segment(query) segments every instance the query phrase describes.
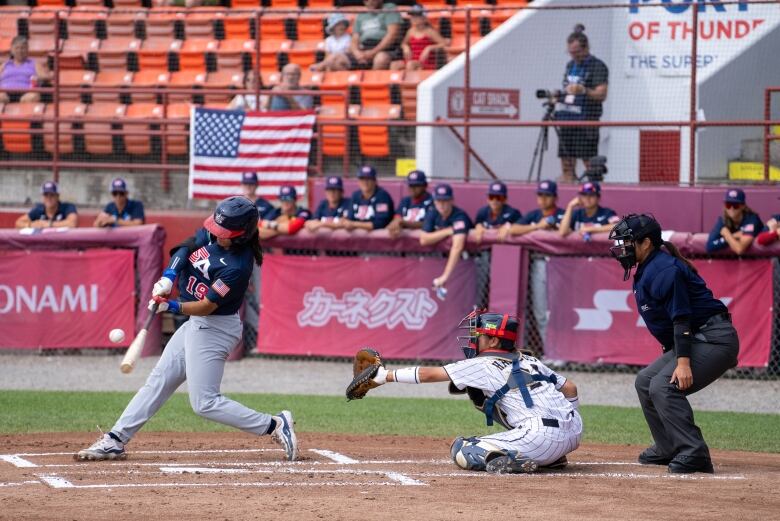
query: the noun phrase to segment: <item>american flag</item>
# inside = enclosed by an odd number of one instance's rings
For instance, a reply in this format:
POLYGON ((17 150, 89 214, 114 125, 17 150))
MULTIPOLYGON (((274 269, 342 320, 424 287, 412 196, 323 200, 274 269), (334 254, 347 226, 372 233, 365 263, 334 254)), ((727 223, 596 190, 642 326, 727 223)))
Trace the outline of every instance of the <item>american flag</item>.
POLYGON ((224 283, 221 279, 217 279, 212 285, 212 289, 221 296, 225 297, 230 290, 230 287, 224 283))
POLYGON ((312 111, 258 112, 194 108, 191 117, 192 143, 190 150, 189 198, 220 199, 241 193, 240 181, 243 172, 257 172, 259 181, 257 195, 269 199, 276 199, 280 185, 287 184, 295 186, 299 193, 305 193, 308 160, 315 116, 312 111))

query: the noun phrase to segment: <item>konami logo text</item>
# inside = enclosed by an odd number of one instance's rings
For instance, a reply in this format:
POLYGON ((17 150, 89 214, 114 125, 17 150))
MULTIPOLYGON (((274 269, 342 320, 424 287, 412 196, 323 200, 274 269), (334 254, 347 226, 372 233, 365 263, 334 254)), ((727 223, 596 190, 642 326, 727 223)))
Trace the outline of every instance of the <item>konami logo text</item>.
MULTIPOLYGON (((660 0, 666 10, 672 14, 681 14, 686 13, 693 3, 697 4, 699 13, 712 12, 726 12, 736 10, 740 12, 748 12, 748 2, 739 0, 738 4, 725 5, 719 0, 660 0)), ((640 9, 638 6, 642 4, 659 4, 658 0, 631 0, 630 3, 629 13, 634 14, 639 13, 640 9)))
POLYGON ((98 294, 98 284, 82 285, 74 287, 65 283, 62 287, 56 288, 51 285, 25 287, 25 286, 12 286, 0 284, 0 314, 17 313, 40 313, 48 311, 54 313, 79 312, 97 312, 99 303, 98 294))

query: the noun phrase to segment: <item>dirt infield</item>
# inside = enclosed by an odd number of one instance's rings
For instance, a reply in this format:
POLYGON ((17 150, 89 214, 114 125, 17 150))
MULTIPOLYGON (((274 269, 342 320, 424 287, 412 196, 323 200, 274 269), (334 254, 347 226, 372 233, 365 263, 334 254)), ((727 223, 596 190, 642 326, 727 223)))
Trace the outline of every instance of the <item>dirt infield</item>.
POLYGON ((780 467, 780 455, 715 451, 716 475, 669 476, 665 468, 634 464, 639 447, 586 445, 570 455, 567 470, 529 475, 496 476, 459 470, 448 459, 450 439, 301 434, 302 462, 283 462, 282 453, 268 438, 257 439, 241 433, 141 433, 132 444, 126 462, 75 462, 70 454, 93 441, 91 435, 66 433, 0 437, 0 519, 26 520, 50 519, 69 520, 208 519, 212 521, 243 519, 376 519, 484 519, 499 516, 511 519, 553 514, 573 519, 709 519, 718 518, 741 519, 775 518, 780 507, 775 485, 780 467))

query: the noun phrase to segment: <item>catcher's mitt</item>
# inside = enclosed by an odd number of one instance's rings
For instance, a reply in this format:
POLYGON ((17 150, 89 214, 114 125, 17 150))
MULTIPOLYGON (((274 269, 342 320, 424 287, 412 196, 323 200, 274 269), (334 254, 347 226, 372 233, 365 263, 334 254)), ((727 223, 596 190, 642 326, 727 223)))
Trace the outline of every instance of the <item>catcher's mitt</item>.
POLYGON ((356 353, 353 365, 353 379, 346 389, 346 396, 348 400, 362 399, 366 394, 370 390, 380 385, 372 380, 376 375, 379 368, 384 366, 380 355, 376 350, 369 348, 363 348, 356 353))

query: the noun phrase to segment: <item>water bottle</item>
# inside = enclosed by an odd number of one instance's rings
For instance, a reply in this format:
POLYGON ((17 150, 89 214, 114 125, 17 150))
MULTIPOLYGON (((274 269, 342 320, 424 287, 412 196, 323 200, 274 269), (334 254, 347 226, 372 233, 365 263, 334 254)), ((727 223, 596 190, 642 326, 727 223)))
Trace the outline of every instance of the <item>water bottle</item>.
POLYGON ((591 233, 589 232, 584 232, 583 235, 583 240, 586 242, 590 242, 591 240, 591 233))
POLYGON ((441 286, 437 286, 436 288, 435 286, 435 292, 438 299, 444 301, 447 295, 447 290, 445 287, 441 286))

